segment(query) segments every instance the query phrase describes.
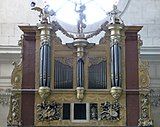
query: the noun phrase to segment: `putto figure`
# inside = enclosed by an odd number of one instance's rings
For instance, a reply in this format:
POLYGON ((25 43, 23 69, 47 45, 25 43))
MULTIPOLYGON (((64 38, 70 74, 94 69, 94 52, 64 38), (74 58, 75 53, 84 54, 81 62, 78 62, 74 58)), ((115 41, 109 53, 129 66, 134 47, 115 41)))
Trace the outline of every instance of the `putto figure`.
POLYGON ((85 16, 84 12, 86 8, 86 6, 85 5, 80 3, 79 10, 77 8, 77 2, 75 5, 75 12, 79 13, 79 19, 77 25, 78 30, 78 34, 83 35, 83 29, 86 28, 86 24, 82 21, 86 21, 86 14, 85 16))
POLYGON ((46 23, 50 22, 48 23, 52 22, 50 20, 50 16, 55 16, 56 14, 56 13, 53 9, 49 9, 50 7, 51 6, 47 5, 43 8, 36 6, 36 3, 35 2, 31 2, 31 8, 32 6, 31 10, 34 10, 40 12, 40 15, 39 15, 41 23, 46 23))

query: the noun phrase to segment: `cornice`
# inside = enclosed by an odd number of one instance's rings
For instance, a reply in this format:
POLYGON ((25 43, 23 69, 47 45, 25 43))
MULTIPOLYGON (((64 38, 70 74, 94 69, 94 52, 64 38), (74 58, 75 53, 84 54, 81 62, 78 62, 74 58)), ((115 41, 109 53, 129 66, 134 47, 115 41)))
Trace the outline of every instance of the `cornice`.
POLYGON ((18 46, 11 45, 7 46, 8 45, 0 45, 0 54, 20 54, 21 50, 22 49, 18 46))
POLYGON ((141 49, 141 54, 144 55, 160 55, 160 46, 142 46, 141 49))
MULTIPOLYGON (((5 58, 6 60, 10 58, 13 59, 18 57, 16 56, 20 56, 21 50, 22 49, 18 46, 12 45, 6 46, 8 45, 0 45, 0 61, 3 61, 5 58)), ((160 46, 142 46, 140 52, 141 50, 141 56, 146 58, 147 59, 153 60, 160 61, 160 46), (151 56, 153 57, 150 57, 151 56)))

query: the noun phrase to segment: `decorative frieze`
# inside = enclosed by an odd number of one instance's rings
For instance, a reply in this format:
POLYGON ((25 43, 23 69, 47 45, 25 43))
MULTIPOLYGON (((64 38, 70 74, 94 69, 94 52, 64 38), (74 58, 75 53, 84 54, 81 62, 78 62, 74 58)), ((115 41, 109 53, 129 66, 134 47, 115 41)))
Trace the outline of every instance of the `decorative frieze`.
POLYGON ((39 104, 38 103, 36 107, 37 115, 37 120, 40 121, 45 121, 60 120, 62 117, 61 111, 62 107, 61 104, 57 103, 54 101, 49 102, 47 101, 43 101, 43 102, 39 104))
POLYGON ((145 92, 147 93, 140 93, 140 105, 141 111, 140 115, 141 113, 138 126, 143 127, 152 127, 153 123, 152 118, 151 120, 150 105, 150 97, 149 93, 145 92))
POLYGON ((21 126, 21 105, 20 100, 21 98, 19 93, 12 93, 12 95, 10 101, 10 105, 11 103, 9 113, 7 120, 7 125, 10 126, 21 126))
POLYGON ((100 118, 101 120, 105 120, 116 121, 121 119, 120 116, 120 110, 122 107, 118 101, 116 101, 112 103, 108 101, 106 101, 106 102, 101 104, 101 109, 100 118))

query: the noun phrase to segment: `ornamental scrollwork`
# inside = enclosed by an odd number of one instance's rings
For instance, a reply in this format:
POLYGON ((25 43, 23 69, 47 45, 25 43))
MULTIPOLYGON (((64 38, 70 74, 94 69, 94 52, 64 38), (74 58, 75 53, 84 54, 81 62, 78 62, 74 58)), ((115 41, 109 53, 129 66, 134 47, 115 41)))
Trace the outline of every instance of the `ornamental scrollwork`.
POLYGON ((93 103, 91 104, 90 105, 90 119, 93 120, 97 120, 98 118, 98 108, 97 104, 93 103))
POLYGON ((106 61, 106 57, 88 57, 89 61, 89 66, 98 64, 103 61, 106 61))
POLYGON ((150 116, 150 97, 149 93, 141 93, 140 96, 140 101, 141 99, 140 103, 141 109, 141 113, 139 121, 138 126, 143 127, 152 127, 153 123, 153 122, 150 116))
POLYGON ((62 107, 61 104, 57 103, 54 101, 50 102, 46 101, 41 102, 43 103, 37 104, 36 108, 37 114, 37 120, 40 121, 49 121, 56 120, 60 120, 62 116, 61 115, 61 111, 62 107))
POLYGON ((10 102, 10 106, 9 113, 7 120, 7 125, 10 126, 21 126, 21 114, 20 99, 20 95, 17 93, 13 93, 11 96, 10 102))
POLYGON ((73 58, 71 57, 55 57, 55 60, 60 62, 64 64, 64 65, 68 65, 72 67, 73 65, 73 58))
POLYGON ((140 49, 143 44, 143 39, 142 41, 141 36, 142 35, 138 34, 138 53, 140 57, 140 49))
POLYGON ((103 120, 117 121, 120 120, 120 111, 121 107, 122 107, 118 101, 116 101, 112 103, 111 103, 107 101, 105 103, 101 104, 101 108, 100 119, 103 120))
POLYGON ((148 88, 148 87, 150 83, 149 70, 149 63, 146 61, 139 60, 139 84, 140 86, 138 87, 143 88, 148 88))
POLYGON ((11 79, 11 83, 13 87, 13 89, 20 89, 21 88, 22 80, 22 63, 21 62, 18 64, 14 62, 13 61, 14 68, 12 72, 11 79))

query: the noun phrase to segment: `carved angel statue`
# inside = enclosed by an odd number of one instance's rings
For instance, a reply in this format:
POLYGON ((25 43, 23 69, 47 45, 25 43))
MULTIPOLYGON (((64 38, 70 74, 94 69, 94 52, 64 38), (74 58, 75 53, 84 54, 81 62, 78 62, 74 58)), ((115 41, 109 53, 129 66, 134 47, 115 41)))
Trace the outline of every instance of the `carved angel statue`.
POLYGON ((121 11, 118 10, 117 5, 113 5, 113 10, 110 12, 106 14, 110 16, 110 19, 113 24, 114 23, 119 23, 120 20, 123 24, 123 22, 120 17, 121 11))
POLYGON ((49 5, 47 5, 43 8, 39 7, 35 7, 35 5, 33 6, 32 4, 32 9, 30 10, 34 10, 40 12, 40 15, 39 15, 41 23, 50 23, 51 21, 50 20, 50 16, 55 16, 56 14, 57 13, 53 10, 49 10, 49 5))
POLYGON ((80 4, 79 10, 77 10, 77 3, 75 3, 75 12, 79 13, 79 19, 77 25, 78 29, 78 33, 81 34, 83 34, 83 29, 86 28, 86 25, 83 21, 83 20, 86 21, 86 15, 84 13, 85 8, 86 10, 86 6, 84 4, 80 4))

